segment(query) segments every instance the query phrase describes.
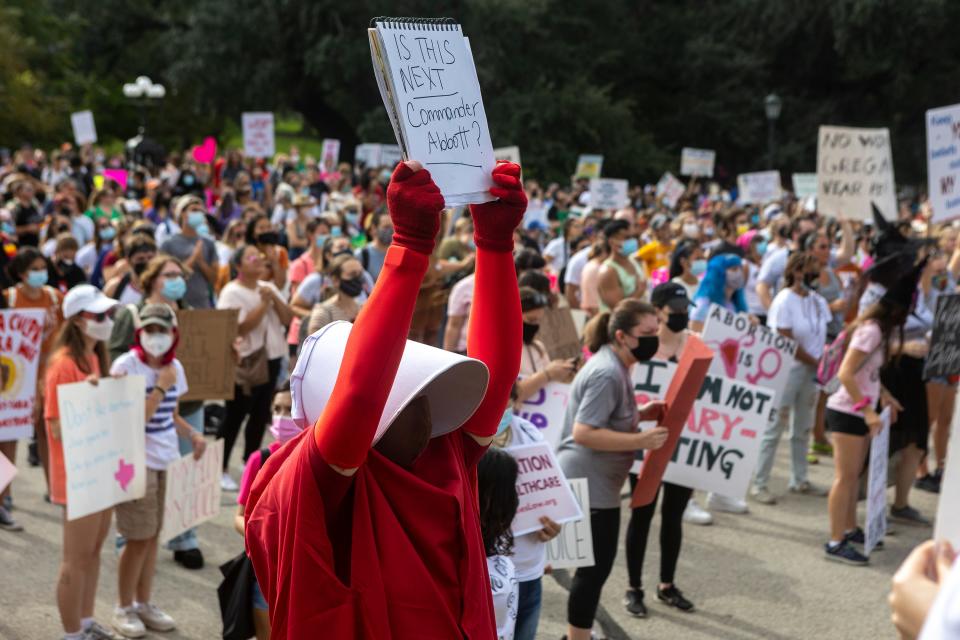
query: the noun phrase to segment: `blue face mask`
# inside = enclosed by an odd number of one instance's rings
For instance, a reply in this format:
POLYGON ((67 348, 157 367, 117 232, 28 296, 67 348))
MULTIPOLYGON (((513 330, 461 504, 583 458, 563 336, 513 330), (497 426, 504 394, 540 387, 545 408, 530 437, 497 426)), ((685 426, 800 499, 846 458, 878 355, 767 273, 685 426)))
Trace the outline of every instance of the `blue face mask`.
POLYGON ((639 248, 639 241, 635 238, 629 238, 623 242, 620 251, 621 255, 627 257, 635 253, 639 248))
POLYGON ((691 265, 691 272, 693 275, 698 277, 704 274, 707 268, 707 261, 702 259, 694 260, 691 265))
POLYGON ((341 237, 343 235, 342 232, 341 227, 337 226, 333 226, 335 227, 332 227, 330 233, 330 237, 335 238, 341 237))
POLYGON ((315 240, 315 246, 318 248, 323 248, 324 245, 329 236, 327 235, 318 235, 315 240))
POLYGON ((768 246, 768 241, 764 240, 756 244, 756 249, 759 255, 762 256, 766 253, 768 246))
POLYGON ((197 230, 206 224, 206 216, 201 212, 198 211, 188 212, 188 217, 187 222, 189 226, 197 230))
POLYGON ((505 411, 500 421, 496 434, 498 436, 502 434, 510 425, 512 421, 513 415, 512 407, 508 407, 505 411))
POLYGON ((196 228, 197 233, 202 236, 210 237, 210 230, 207 224, 204 223, 200 226, 196 228))
POLYGON ((112 227, 107 227, 100 229, 99 236, 102 240, 113 240, 116 235, 116 230, 112 227))
POLYGON ((183 277, 167 278, 162 286, 162 295, 169 300, 176 301, 182 299, 186 292, 187 287, 183 277))
POLYGON ((0 226, 0 231, 6 234, 11 235, 15 234, 15 226, 11 223, 7 222, 3 222, 0 226))
POLYGON ((41 287, 47 284, 48 280, 48 272, 45 270, 32 270, 27 272, 27 283, 30 287, 37 288, 41 287))
POLYGON ((348 212, 345 216, 347 223, 351 225, 356 226, 359 218, 359 214, 350 212, 348 212))
POLYGON ((759 214, 753 214, 751 217, 751 223, 754 227, 759 226, 759 223, 760 219, 759 214))

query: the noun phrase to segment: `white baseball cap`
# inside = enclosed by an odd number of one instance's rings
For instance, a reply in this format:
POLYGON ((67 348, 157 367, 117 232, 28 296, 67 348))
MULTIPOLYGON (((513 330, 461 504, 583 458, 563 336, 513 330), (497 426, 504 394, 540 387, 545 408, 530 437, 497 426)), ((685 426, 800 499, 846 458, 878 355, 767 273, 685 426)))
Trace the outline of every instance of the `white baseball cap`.
MULTIPOLYGON (((379 440, 402 410, 419 395, 426 395, 429 404, 432 422, 431 438, 444 435, 462 426, 475 412, 486 392, 489 376, 487 368, 481 361, 412 341, 407 340, 394 384, 390 391, 371 446, 379 440)), ((292 403, 292 418, 301 427, 312 425, 320 416, 331 394, 337 378, 352 324, 341 321, 329 324, 310 336, 305 341, 290 380, 292 403)), ((379 354, 368 354, 372 358, 379 358, 379 354)))
POLYGON ((118 304, 117 300, 108 297, 91 284, 81 284, 70 289, 64 297, 62 309, 64 318, 69 318, 82 312, 97 313, 104 313, 118 304))

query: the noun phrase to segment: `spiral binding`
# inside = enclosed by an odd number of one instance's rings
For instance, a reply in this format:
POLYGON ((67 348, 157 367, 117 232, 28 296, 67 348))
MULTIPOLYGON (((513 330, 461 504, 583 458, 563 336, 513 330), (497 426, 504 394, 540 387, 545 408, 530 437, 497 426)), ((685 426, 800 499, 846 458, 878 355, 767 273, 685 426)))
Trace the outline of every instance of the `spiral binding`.
POLYGON ((429 18, 395 17, 381 16, 371 19, 370 24, 370 28, 375 28, 379 22, 386 28, 410 28, 414 30, 435 31, 455 31, 460 25, 452 18, 447 17, 441 18, 429 18))

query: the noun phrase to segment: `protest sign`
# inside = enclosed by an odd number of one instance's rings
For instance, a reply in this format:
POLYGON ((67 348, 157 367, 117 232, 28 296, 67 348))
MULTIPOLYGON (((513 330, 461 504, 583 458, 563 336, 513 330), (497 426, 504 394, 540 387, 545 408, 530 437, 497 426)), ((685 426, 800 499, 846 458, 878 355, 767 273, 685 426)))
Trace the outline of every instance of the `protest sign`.
POLYGON ((746 314, 733 312, 714 304, 710 307, 702 335, 704 342, 718 353, 710 368, 710 375, 718 377, 724 377, 773 389, 776 398, 771 411, 770 419, 774 418, 774 410, 778 409, 796 353, 796 342, 763 325, 754 324, 746 314))
POLYGON ((882 426, 880 432, 871 438, 869 460, 864 549, 864 555, 868 556, 885 535, 887 529, 886 508, 886 499, 888 472, 889 444, 891 416, 889 408, 885 408, 880 415, 882 426))
POLYGON ((322 144, 321 157, 321 166, 323 171, 327 173, 336 171, 339 160, 340 146, 340 140, 334 139, 324 139, 322 144))
POLYGON ((164 542, 201 523, 216 517, 220 513, 221 499, 221 488, 220 483, 224 451, 224 440, 218 439, 208 445, 202 457, 196 461, 191 452, 166 467, 164 518, 159 540, 164 542))
POLYGON ((359 165, 361 164, 366 168, 373 168, 381 166, 382 144, 363 143, 355 146, 354 163, 359 165))
POLYGON ((510 146, 493 149, 493 153, 496 161, 505 161, 512 162, 517 164, 521 164, 520 155, 520 151, 518 146, 510 146))
POLYGON ((890 220, 896 219, 897 209, 896 205, 894 175, 889 135, 887 128, 873 129, 827 126, 821 126, 819 130, 817 170, 818 175, 817 210, 822 215, 861 220, 872 219, 871 203, 876 204, 886 218, 890 220))
POLYGON ((550 382, 538 392, 523 402, 517 414, 532 423, 539 431, 552 450, 556 450, 561 440, 565 415, 571 391, 571 384, 559 382, 550 382))
MULTIPOLYGON (((766 388, 708 374, 698 394, 663 477, 664 481, 699 490, 710 491, 736 499, 744 498, 757 463, 761 438, 774 398, 774 392, 766 388)), ((637 403, 641 405, 651 401, 664 400, 666 391, 675 374, 677 365, 669 362, 651 360, 634 365, 632 376, 637 403)), ((631 471, 640 472, 642 455, 631 471)))
MULTIPOLYGON (((950 446, 947 450, 947 458, 943 470, 934 533, 934 540, 948 540, 955 549, 960 549, 960 511, 957 507, 960 502, 960 446, 950 446)), ((956 403, 952 419, 952 432, 949 442, 954 443, 960 443, 960 403, 956 403)))
POLYGON ((583 514, 553 453, 552 447, 544 442, 525 445, 518 445, 504 449, 514 457, 518 465, 518 475, 516 485, 519 503, 511 528, 514 536, 518 536, 543 529, 540 518, 545 516, 559 524, 581 519, 583 514))
POLYGON ((13 479, 17 472, 16 468, 4 454, 0 453, 0 492, 3 492, 13 479))
POLYGON ((576 178, 600 178, 601 172, 604 159, 604 155, 581 154, 578 158, 576 169, 574 176, 576 178))
POLYGON ((663 203, 669 207, 674 208, 679 200, 685 192, 686 188, 684 184, 669 172, 665 172, 656 185, 656 196, 662 199, 663 203))
POLYGON ((682 149, 681 158, 681 175, 707 177, 713 177, 716 152, 713 150, 690 148, 686 147, 682 149))
POLYGON ((738 202, 745 204, 756 204, 760 205, 780 199, 782 194, 780 175, 779 171, 764 171, 737 175, 739 193, 738 202))
POLYGON ((45 312, 38 309, 10 309, 0 311, 0 441, 11 441, 32 436, 34 431, 34 408, 41 343, 44 335, 45 312))
POLYGON ((92 111, 86 110, 85 111, 75 112, 71 114, 71 122, 75 143, 79 146, 96 143, 98 140, 92 111))
POLYGON ((188 393, 181 397, 181 401, 198 400, 233 399, 236 363, 233 345, 238 326, 238 310, 193 309, 178 311, 178 326, 180 338, 177 354, 184 368, 188 385, 188 393))
POLYGON ((928 179, 928 194, 933 213, 932 222, 936 223, 950 220, 960 217, 960 146, 957 141, 960 137, 960 104, 928 110, 926 117, 928 179))
POLYGON ((588 482, 586 478, 574 478, 568 480, 570 488, 584 516, 580 519, 563 524, 559 535, 546 544, 546 564, 555 569, 569 569, 581 567, 589 567, 595 564, 593 549, 588 482))
POLYGON ((392 169, 400 162, 403 160, 402 152, 398 145, 380 145, 381 149, 380 161, 380 165, 392 169))
POLYGON ((802 200, 817 194, 817 173, 795 173, 791 175, 794 194, 798 200, 802 200))
POLYGON ((589 203, 593 209, 602 209, 613 210, 625 207, 629 204, 628 191, 628 180, 616 179, 595 178, 590 180, 589 185, 590 198, 589 203))
POLYGON ((582 337, 584 328, 588 318, 586 311, 579 309, 570 308, 570 312, 573 319, 577 334, 578 337, 582 337))
POLYGON ((96 387, 84 381, 58 386, 58 403, 66 474, 67 518, 73 520, 111 507, 119 503, 143 497, 145 493, 145 380, 143 376, 127 376, 120 378, 102 378, 96 387))
POLYGON ((571 312, 570 308, 547 308, 541 321, 538 336, 546 348, 551 359, 566 358, 578 358, 582 356, 581 346, 576 327, 571 312))
POLYGON ((939 295, 937 302, 929 352, 925 364, 924 379, 960 374, 960 294, 939 295))
POLYGON ((103 171, 104 178, 112 180, 120 186, 121 191, 125 191, 128 183, 128 172, 124 169, 105 168, 103 171))
POLYGON ((244 112, 242 116, 242 124, 244 151, 245 157, 260 158, 271 158, 275 152, 274 114, 270 112, 244 112))

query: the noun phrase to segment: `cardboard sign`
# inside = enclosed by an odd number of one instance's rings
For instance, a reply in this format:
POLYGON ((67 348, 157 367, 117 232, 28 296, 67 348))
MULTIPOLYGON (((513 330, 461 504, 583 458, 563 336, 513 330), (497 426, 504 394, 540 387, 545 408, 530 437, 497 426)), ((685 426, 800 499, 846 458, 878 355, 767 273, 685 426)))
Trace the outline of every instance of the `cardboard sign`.
POLYGON ((797 347, 796 342, 763 325, 754 325, 746 314, 733 312, 714 304, 710 307, 702 335, 704 342, 718 354, 710 367, 710 375, 717 377, 724 377, 772 389, 777 399, 772 408, 770 418, 774 418, 794 360, 797 347))
POLYGON ((11 441, 31 437, 34 431, 34 408, 41 343, 44 337, 45 311, 37 309, 9 309, 0 311, 0 441, 11 441))
POLYGON ((590 196, 589 205, 594 209, 602 209, 613 210, 625 207, 629 204, 628 189, 628 180, 616 179, 595 178, 590 180, 589 186, 590 196))
POLYGON ((636 508, 649 504, 654 500, 667 466, 676 448, 699 391, 702 386, 714 354, 696 335, 689 335, 665 396, 666 414, 658 424, 668 429, 669 435, 664 445, 658 449, 647 452, 632 496, 631 507, 636 508))
POLYGON ((354 161, 355 164, 362 165, 367 168, 373 168, 381 166, 382 144, 363 143, 355 146, 354 161))
POLYGON ((92 111, 86 110, 85 111, 75 112, 71 114, 71 122, 75 143, 79 146, 96 143, 98 140, 92 111))
POLYGON ((576 327, 569 308, 547 308, 540 326, 538 337, 544 344, 551 359, 570 358, 578 358, 582 356, 581 346, 576 327))
POLYGON ((819 130, 817 170, 818 175, 817 210, 821 215, 861 220, 872 219, 871 203, 875 204, 889 221, 897 218, 895 182, 889 134, 887 128, 873 129, 827 126, 821 126, 819 130))
POLYGON ((816 173, 794 173, 792 176, 792 184, 795 197, 799 200, 803 200, 811 196, 816 196, 818 181, 816 173))
POLYGON ((381 166, 390 168, 392 170, 397 164, 403 160, 401 149, 398 145, 381 145, 380 164, 381 166))
POLYGON ((215 517, 219 514, 221 505, 221 491, 220 482, 224 450, 224 439, 218 439, 209 444, 200 460, 195 460, 192 453, 186 455, 169 465, 166 470, 164 519, 159 541, 167 541, 189 529, 215 517))
POLYGON ((571 384, 559 382, 549 382, 536 394, 523 402, 517 414, 530 422, 539 429, 546 443, 550 446, 551 450, 556 450, 562 438, 563 425, 571 390, 571 384))
POLYGON ((245 157, 260 158, 271 158, 275 153, 274 113, 270 112, 244 112, 242 116, 242 124, 244 151, 245 157))
POLYGON ((120 378, 101 378, 97 387, 85 382, 58 386, 58 401, 66 476, 67 518, 73 520, 114 506, 119 503, 144 497, 145 493, 145 380, 143 376, 127 376, 120 378))
POLYGON ((939 295, 937 302, 929 352, 926 360, 924 374, 924 379, 960 374, 960 294, 939 295))
POLYGON ((510 146, 493 149, 494 156, 496 161, 506 161, 518 164, 521 164, 520 155, 520 151, 518 146, 510 146))
POLYGON ((593 566, 595 562, 593 550, 592 531, 590 517, 590 506, 588 480, 584 478, 569 479, 569 486, 584 515, 581 519, 563 524, 559 535, 547 543, 546 554, 546 564, 555 569, 568 569, 593 566))
POLYGON ((238 331, 238 310, 191 309, 178 311, 178 323, 180 342, 177 348, 177 356, 184 368, 189 388, 188 393, 181 397, 180 401, 224 399, 233 399, 236 365, 236 360, 233 343, 238 331))
POLYGON ((690 148, 686 147, 682 149, 681 158, 681 175, 707 177, 713 177, 716 153, 714 150, 690 148))
POLYGON ((885 408, 880 415, 882 427, 879 433, 871 439, 869 461, 869 468, 866 511, 864 554, 868 556, 884 536, 887 530, 886 510, 887 506, 886 500, 888 471, 890 424, 890 408, 885 408))
POLYGON ((9 460, 6 456, 0 453, 0 492, 4 491, 17 473, 17 469, 9 460))
POLYGON ((686 190, 685 185, 679 180, 673 176, 670 172, 665 172, 656 185, 656 196, 662 199, 663 203, 673 209, 686 190))
POLYGON ((544 442, 525 445, 518 445, 504 449, 517 460, 519 470, 516 486, 519 502, 518 508, 511 527, 514 537, 541 530, 543 526, 540 522, 540 518, 545 516, 560 524, 581 519, 583 514, 555 457, 551 446, 544 442))
POLYGON ((601 172, 604 159, 604 155, 581 154, 578 158, 576 169, 574 176, 576 178, 600 178, 601 172))
MULTIPOLYGON (((770 389, 708 374, 701 387, 663 477, 664 481, 698 490, 711 491, 737 500, 745 497, 758 461, 761 439, 775 395, 770 389)), ((631 371, 638 405, 657 400, 663 400, 676 371, 677 364, 661 361, 639 362, 631 371)), ((642 468, 642 451, 631 472, 639 473, 642 468)))
MULTIPOLYGON (((960 446, 950 446, 947 451, 947 457, 942 476, 934 533, 934 540, 948 540, 955 549, 960 549, 960 511, 957 507, 960 502, 960 446)), ((950 443, 960 443, 960 403, 956 403, 952 420, 950 443)))
POLYGON ((782 197, 782 191, 779 171, 765 171, 741 174, 737 177, 739 194, 738 201, 744 204, 756 204, 761 205, 778 200, 782 197))
POLYGON ((928 179, 928 192, 933 214, 932 219, 934 223, 947 221, 960 217, 960 104, 928 110, 926 117, 928 179))
POLYGON ((334 139, 324 139, 322 144, 321 157, 321 167, 324 172, 329 173, 336 171, 339 162, 340 144, 340 140, 334 139))

